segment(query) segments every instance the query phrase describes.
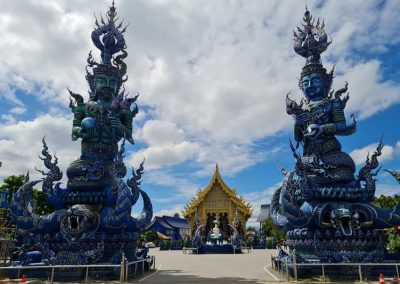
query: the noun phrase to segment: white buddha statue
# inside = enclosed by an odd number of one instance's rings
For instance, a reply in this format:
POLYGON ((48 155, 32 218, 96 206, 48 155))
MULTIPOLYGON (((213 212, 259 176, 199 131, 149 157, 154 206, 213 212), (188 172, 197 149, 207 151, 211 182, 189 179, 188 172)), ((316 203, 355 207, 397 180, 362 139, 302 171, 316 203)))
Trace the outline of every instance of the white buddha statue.
POLYGON ((216 220, 213 221, 214 225, 214 229, 213 227, 212 232, 210 235, 210 239, 215 241, 220 239, 222 235, 219 226, 218 228, 219 222, 216 220))

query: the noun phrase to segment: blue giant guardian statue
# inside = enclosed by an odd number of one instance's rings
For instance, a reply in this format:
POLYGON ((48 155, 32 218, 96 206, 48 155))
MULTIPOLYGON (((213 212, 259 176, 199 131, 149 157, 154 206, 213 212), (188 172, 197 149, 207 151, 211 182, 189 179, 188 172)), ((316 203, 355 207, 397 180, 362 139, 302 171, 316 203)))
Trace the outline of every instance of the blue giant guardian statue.
POLYGON ((366 159, 366 163, 355 176, 356 167, 349 154, 343 152, 337 136, 350 135, 356 131, 356 122, 352 116, 349 124, 346 120, 344 112, 348 98, 347 86, 335 92, 331 90, 334 73, 333 69, 329 72, 322 66, 321 55, 330 44, 324 29, 324 22, 315 21, 307 10, 304 15, 302 27, 294 33, 294 51, 306 59, 306 63, 301 72, 299 86, 305 96, 299 104, 287 96, 286 101, 286 110, 294 119, 294 134, 296 145, 290 145, 296 161, 295 170, 291 171, 281 170, 285 177, 282 184, 273 195, 271 209, 274 222, 287 230, 286 244, 290 251, 297 250, 297 261, 310 262, 317 260, 323 262, 378 262, 384 258, 384 245, 381 234, 376 230, 400 225, 400 205, 391 210, 384 210, 371 205, 375 190, 375 177, 379 170, 377 157, 381 155, 382 141, 374 153, 366 159), (303 150, 302 154, 296 153, 301 144, 303 150))
POLYGON ((137 171, 132 171, 133 176, 124 181, 127 171, 123 161, 125 139, 132 143, 132 120, 138 112, 137 106, 130 107, 138 97, 128 98, 124 93, 123 83, 127 80, 126 74, 127 66, 122 60, 127 57, 126 46, 123 34, 126 28, 122 29, 122 23, 117 24, 116 10, 113 3, 108 12, 105 20, 101 17, 100 23, 96 18, 96 28, 92 33, 92 41, 101 52, 101 60, 98 64, 89 53, 86 77, 89 84, 89 101, 85 102, 81 95, 69 91, 72 99, 70 107, 74 115, 72 133, 72 140, 81 140, 81 156, 71 163, 67 170, 68 183, 66 189, 61 186, 62 173, 57 165, 57 157, 52 158, 43 139, 42 159, 48 171, 43 171, 42 189, 48 201, 56 210, 48 215, 41 215, 36 212, 32 199, 33 186, 40 182, 39 180, 30 181, 27 174, 25 182, 15 194, 10 209, 10 215, 17 227, 17 235, 19 243, 18 259, 21 264, 28 264, 33 261, 54 264, 119 263, 123 253, 130 261, 135 259, 138 239, 142 230, 150 223, 152 216, 152 204, 146 193, 140 189, 140 179, 143 172, 143 163, 137 171), (143 211, 139 218, 131 217, 131 211, 141 194, 143 201, 143 211))

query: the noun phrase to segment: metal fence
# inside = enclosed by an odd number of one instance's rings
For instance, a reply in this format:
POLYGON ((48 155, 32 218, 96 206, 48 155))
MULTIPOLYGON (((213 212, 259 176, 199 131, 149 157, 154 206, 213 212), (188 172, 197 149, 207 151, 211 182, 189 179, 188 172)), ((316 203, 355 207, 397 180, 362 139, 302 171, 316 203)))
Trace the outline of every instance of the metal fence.
POLYGON ((16 241, 15 238, 16 228, 14 227, 7 227, 7 223, 8 221, 5 214, 5 210, 3 209, 1 210, 0 211, 0 262, 5 264, 5 263, 9 262, 11 258, 12 252, 14 249, 16 241))
POLYGON ((76 281, 83 280, 87 282, 93 279, 102 279, 105 277, 98 277, 97 273, 101 267, 103 271, 108 270, 112 272, 119 272, 119 277, 120 283, 126 283, 130 278, 135 278, 146 271, 155 270, 155 256, 149 256, 149 257, 131 262, 127 262, 124 257, 121 264, 102 264, 80 265, 59 265, 37 266, 26 266, 4 267, 0 267, 0 273, 4 275, 8 272, 15 272, 17 279, 20 279, 24 274, 28 274, 30 270, 41 270, 45 273, 47 272, 49 283, 53 283, 56 278, 60 277, 60 280, 63 280, 60 275, 65 275, 65 271, 72 271, 72 270, 84 272, 85 276, 78 279, 72 279, 76 281))
MULTIPOLYGON (((320 267, 321 271, 322 281, 325 282, 326 280, 326 273, 325 269, 328 267, 337 267, 339 266, 354 267, 356 272, 357 268, 358 270, 359 281, 363 282, 365 276, 366 276, 365 272, 363 275, 363 267, 391 267, 396 269, 397 278, 400 278, 399 273, 399 269, 400 263, 297 263, 296 261, 295 250, 293 250, 293 262, 283 261, 278 258, 274 256, 271 256, 271 264, 272 268, 276 270, 280 273, 285 276, 286 275, 288 281, 291 281, 290 268, 291 266, 293 269, 293 280, 298 282, 298 267, 320 267)), ((378 278, 378 275, 375 277, 378 278)))

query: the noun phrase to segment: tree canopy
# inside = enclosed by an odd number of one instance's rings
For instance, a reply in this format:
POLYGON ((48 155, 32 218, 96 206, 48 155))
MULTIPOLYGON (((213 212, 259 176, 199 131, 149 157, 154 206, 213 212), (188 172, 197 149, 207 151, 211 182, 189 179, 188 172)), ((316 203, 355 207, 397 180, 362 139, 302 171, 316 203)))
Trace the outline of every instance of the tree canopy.
POLYGON ((373 201, 371 203, 374 205, 383 209, 390 209, 395 207, 400 201, 400 196, 398 195, 392 196, 388 196, 382 195, 378 197, 374 197, 373 201))
POLYGON ((9 194, 7 202, 10 204, 13 196, 15 192, 19 189, 19 187, 23 184, 25 177, 24 175, 12 175, 3 179, 3 185, 0 186, 0 190, 9 190, 9 194))
MULTIPOLYGON (((10 193, 7 200, 8 204, 10 204, 15 193, 19 188, 24 183, 25 177, 24 175, 12 175, 3 179, 3 184, 0 186, 0 190, 9 190, 10 193)), ((38 189, 34 189, 32 193, 32 200, 36 203, 36 208, 35 213, 40 214, 48 214, 54 211, 54 209, 51 205, 47 203, 45 195, 42 191, 38 189)))
POLYGON ((273 223, 272 218, 270 215, 265 221, 262 226, 263 226, 263 230, 266 236, 274 237, 278 242, 281 241, 285 240, 286 236, 286 232, 282 229, 278 227, 273 223))

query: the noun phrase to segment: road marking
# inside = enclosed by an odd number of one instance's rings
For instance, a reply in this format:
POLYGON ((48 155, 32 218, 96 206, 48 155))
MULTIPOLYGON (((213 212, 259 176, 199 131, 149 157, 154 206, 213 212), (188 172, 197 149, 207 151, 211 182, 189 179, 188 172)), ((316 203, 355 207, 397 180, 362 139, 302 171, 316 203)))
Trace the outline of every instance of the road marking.
POLYGON ((159 266, 156 271, 149 275, 148 275, 145 277, 137 281, 141 282, 146 279, 156 274, 157 273, 158 273, 162 266, 161 262, 159 265, 159 266))
POLYGON ((267 267, 271 266, 271 264, 270 264, 266 266, 264 266, 264 271, 266 272, 277 281, 280 281, 280 279, 279 279, 269 271, 268 272, 267 267))

